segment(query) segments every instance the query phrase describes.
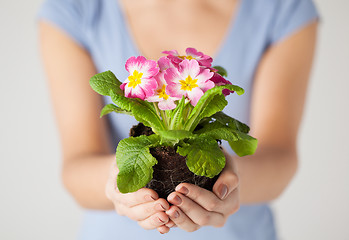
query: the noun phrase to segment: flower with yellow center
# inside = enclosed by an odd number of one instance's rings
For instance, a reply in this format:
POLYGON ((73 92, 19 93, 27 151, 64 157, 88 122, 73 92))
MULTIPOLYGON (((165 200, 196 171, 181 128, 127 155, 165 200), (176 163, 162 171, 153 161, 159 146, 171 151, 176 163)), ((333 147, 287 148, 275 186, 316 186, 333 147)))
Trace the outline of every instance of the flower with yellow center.
POLYGON ((194 56, 188 55, 186 56, 177 56, 180 58, 184 60, 185 59, 191 60, 196 58, 192 57, 194 56))
POLYGON ((129 87, 135 88, 138 84, 141 84, 141 79, 143 75, 143 73, 141 72, 136 71, 138 70, 134 70, 133 75, 130 75, 128 78, 129 81, 128 86, 129 87))
POLYGON ((183 96, 187 98, 190 102, 192 106, 195 106, 203 94, 209 89, 213 88, 216 85, 209 79, 213 76, 213 72, 210 71, 210 69, 202 69, 199 64, 197 60, 194 59, 190 60, 186 59, 179 63, 178 68, 170 68, 166 70, 165 78, 168 85, 166 93, 173 97, 182 98, 183 96))
POLYGON ((185 80, 181 80, 179 81, 181 85, 181 90, 190 91, 194 88, 197 87, 198 87, 197 82, 198 79, 191 79, 193 78, 189 75, 185 80))
POLYGON ((159 72, 159 68, 156 61, 151 60, 147 60, 145 57, 141 56, 136 57, 132 56, 126 62, 125 67, 129 74, 125 81, 120 85, 120 89, 124 91, 125 97, 130 98, 138 98, 143 100, 148 97, 154 95, 155 91, 158 87, 156 79, 154 78, 159 72))
POLYGON ((154 95, 146 98, 146 101, 151 102, 158 102, 158 106, 160 110, 171 110, 175 108, 176 108, 175 100, 176 101, 182 99, 179 97, 173 97, 170 95, 166 93, 167 85, 166 81, 164 78, 164 72, 160 72, 155 78, 157 82, 158 87, 154 93, 154 95))
POLYGON ((166 86, 164 85, 163 84, 162 88, 158 89, 157 91, 159 98, 164 98, 162 99, 167 100, 169 98, 169 94, 168 96, 165 91, 166 91, 166 86))

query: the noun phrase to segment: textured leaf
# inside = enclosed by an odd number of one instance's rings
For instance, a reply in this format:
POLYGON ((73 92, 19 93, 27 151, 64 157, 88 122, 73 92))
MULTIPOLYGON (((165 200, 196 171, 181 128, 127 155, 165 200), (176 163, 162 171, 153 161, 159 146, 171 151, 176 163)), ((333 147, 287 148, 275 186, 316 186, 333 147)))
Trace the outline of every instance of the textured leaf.
POLYGON ((212 123, 209 131, 206 127, 206 132, 201 129, 197 133, 204 132, 199 136, 202 137, 210 137, 214 139, 225 140, 229 142, 229 144, 236 154, 241 157, 241 156, 252 155, 256 150, 258 142, 257 139, 254 138, 244 133, 230 128, 225 126, 218 126, 222 124, 216 122, 212 123))
POLYGON ((214 96, 213 97, 211 101, 208 101, 207 105, 203 107, 203 108, 199 117, 200 120, 205 117, 208 117, 218 112, 223 110, 227 105, 228 103, 224 96, 224 95, 219 94, 214 96))
POLYGON ((227 89, 234 91, 240 95, 244 93, 243 89, 237 86, 229 84, 225 84, 227 85, 217 86, 205 92, 205 93, 200 99, 197 104, 192 111, 188 119, 185 130, 193 131, 202 118, 206 118, 204 117, 209 117, 217 112, 222 111, 228 103, 223 95, 222 90, 227 89))
POLYGON ((170 141, 171 145, 175 145, 177 143, 181 140, 193 137, 194 136, 191 132, 183 130, 168 130, 164 131, 159 131, 159 135, 161 136, 161 142, 168 143, 169 143, 170 141))
POLYGON ((116 94, 111 91, 110 90, 110 94, 112 101, 122 109, 132 112, 133 115, 137 121, 141 122, 145 125, 152 128, 155 133, 159 131, 164 130, 164 126, 162 121, 156 113, 154 109, 147 102, 132 98, 127 98, 123 96, 116 94))
POLYGON ((158 161, 149 153, 149 148, 157 145, 159 141, 159 137, 157 135, 145 136, 143 135, 138 137, 132 137, 124 139, 120 141, 117 148, 116 155, 117 164, 119 171, 117 178, 117 184, 119 191, 123 193, 133 192, 143 187, 152 179, 153 175, 153 167, 158 161))
POLYGON ((112 112, 120 113, 125 114, 132 115, 132 113, 128 111, 124 110, 117 106, 113 104, 107 104, 107 106, 106 104, 102 110, 101 109, 100 117, 104 117, 103 116, 108 114, 112 112))
POLYGON ((236 154, 241 157, 244 156, 249 155, 253 155, 255 152, 257 148, 258 144, 258 140, 246 134, 239 132, 235 132, 236 135, 239 139, 236 141, 229 141, 229 144, 236 154))
POLYGON ((201 138, 196 138, 188 140, 188 144, 184 144, 176 149, 178 153, 183 156, 187 156, 187 160, 186 163, 190 171, 200 176, 204 176, 212 178, 217 175, 221 172, 225 165, 225 157, 223 153, 219 147, 217 141, 212 138, 206 137, 199 137, 201 138))
POLYGON ((214 70, 215 69, 219 71, 217 73, 224 77, 227 77, 228 75, 226 69, 220 66, 213 66, 214 70))
POLYGON ((210 117, 211 120, 215 119, 216 120, 224 126, 228 126, 228 127, 239 131, 245 133, 249 133, 250 129, 247 125, 229 116, 222 112, 218 112, 216 113, 210 117))
POLYGON ((100 94, 105 96, 109 96, 111 90, 115 93, 120 95, 124 95, 121 89, 120 88, 121 83, 111 71, 107 71, 94 75, 90 80, 90 85, 94 91, 95 91, 100 94))
POLYGON ((185 97, 183 96, 181 100, 179 102, 175 109, 170 112, 171 122, 171 129, 177 129, 178 126, 182 126, 183 124, 183 113, 186 105, 185 101, 185 97))

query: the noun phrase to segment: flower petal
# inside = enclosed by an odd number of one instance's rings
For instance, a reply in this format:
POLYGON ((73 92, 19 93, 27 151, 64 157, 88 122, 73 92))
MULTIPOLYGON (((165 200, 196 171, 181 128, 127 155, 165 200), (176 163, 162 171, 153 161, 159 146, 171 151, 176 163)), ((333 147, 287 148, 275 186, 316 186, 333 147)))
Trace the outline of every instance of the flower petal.
POLYGON ((149 102, 158 102, 162 101, 162 97, 161 99, 158 94, 156 94, 152 96, 146 98, 145 100, 149 102))
POLYGON ((140 70, 143 74, 142 78, 153 78, 159 71, 159 67, 157 66, 157 62, 152 60, 146 60, 141 66, 140 70))
POLYGON ((136 87, 140 86, 139 87, 143 89, 145 96, 145 97, 149 97, 153 95, 154 95, 154 91, 157 89, 158 85, 158 84, 155 78, 151 78, 149 79, 142 79, 142 82, 136 87))
POLYGON ((157 74, 159 70, 159 69, 156 62, 152 60, 147 60, 144 56, 140 56, 136 57, 132 56, 126 62, 125 67, 127 71, 131 74, 136 70, 141 73, 142 73, 142 78, 151 78, 157 74))
POLYGON ((184 59, 179 65, 179 70, 182 80, 186 79, 189 75, 190 76, 193 78, 191 79, 195 79, 200 72, 200 68, 198 63, 197 61, 193 59, 192 60, 184 59))
POLYGON ((164 100, 158 103, 158 106, 160 110, 171 110, 177 107, 176 106, 176 105, 172 99, 166 99, 168 100, 164 100))
POLYGON ((197 103, 204 93, 203 92, 199 87, 195 87, 197 88, 193 88, 191 91, 187 91, 187 95, 189 99, 191 104, 195 107, 197 103))
POLYGON ((186 54, 194 57, 202 57, 205 55, 201 52, 199 52, 194 48, 187 48, 186 50, 186 54))
POLYGON ((172 62, 168 57, 164 56, 162 57, 158 60, 158 64, 160 69, 160 71, 165 71, 166 69, 175 67, 172 62))
POLYGON ((179 56, 178 52, 176 51, 178 50, 172 50, 168 51, 163 51, 162 53, 175 56, 179 56))
POLYGON ((213 59, 209 56, 204 54, 204 53, 198 51, 194 48, 187 48, 186 50, 186 54, 191 56, 195 58, 199 63, 202 66, 210 67, 212 63, 213 59))
POLYGON ((156 80, 158 85, 157 89, 161 89, 163 85, 167 85, 167 83, 165 79, 165 72, 160 72, 154 77, 156 80))
POLYGON ((126 81, 120 85, 120 89, 124 91, 125 89, 125 87, 128 83, 128 81, 126 81))
POLYGON ((209 89, 213 88, 215 85, 212 81, 208 80, 215 74, 212 72, 211 73, 209 69, 205 69, 201 71, 201 72, 197 77, 198 80, 197 83, 200 89, 201 89, 205 92, 209 89))
POLYGON ((127 71, 131 74, 133 74, 134 70, 140 71, 141 66, 146 60, 146 58, 142 56, 137 56, 139 57, 131 56, 126 62, 125 67, 127 71))
POLYGON ((146 95, 145 94, 145 93, 141 87, 139 86, 141 85, 138 85, 134 88, 131 87, 130 90, 131 88, 131 94, 130 98, 139 98, 143 100, 144 100, 146 95))
POLYGON ((185 91, 181 89, 181 85, 179 84, 169 84, 168 86, 167 84, 166 90, 166 94, 172 97, 182 98, 180 97, 184 96, 187 96, 186 91, 185 91))
POLYGON ((179 80, 182 80, 179 72, 176 68, 171 68, 167 69, 164 75, 164 77, 166 81, 167 84, 178 83, 179 83, 179 80))

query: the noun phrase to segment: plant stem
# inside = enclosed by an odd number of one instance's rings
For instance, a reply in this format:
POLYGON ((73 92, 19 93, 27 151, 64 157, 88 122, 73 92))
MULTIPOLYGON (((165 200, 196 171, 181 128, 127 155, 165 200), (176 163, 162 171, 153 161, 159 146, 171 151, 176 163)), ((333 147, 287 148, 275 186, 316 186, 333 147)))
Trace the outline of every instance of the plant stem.
POLYGON ((166 116, 167 122, 167 126, 170 127, 171 123, 171 119, 170 114, 172 110, 166 110, 164 111, 166 116))
POLYGON ((168 123, 167 118, 165 112, 166 111, 160 110, 161 115, 167 131, 168 129, 168 123))
POLYGON ((161 117, 158 107, 154 101, 153 103, 154 107, 158 116, 159 116, 160 119, 161 117))

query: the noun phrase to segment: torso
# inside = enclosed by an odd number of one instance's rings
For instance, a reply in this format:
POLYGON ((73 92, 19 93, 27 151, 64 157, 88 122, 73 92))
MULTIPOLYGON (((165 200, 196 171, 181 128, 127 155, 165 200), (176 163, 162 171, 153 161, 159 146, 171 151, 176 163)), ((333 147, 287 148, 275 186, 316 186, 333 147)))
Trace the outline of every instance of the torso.
POLYGON ((207 54, 214 57, 222 44, 230 25, 234 18, 237 6, 240 2, 237 0, 221 0, 219 5, 216 0, 180 0, 176 1, 152 0, 120 0, 130 32, 140 53, 150 59, 158 59, 161 55, 162 50, 170 50, 175 49, 183 53, 188 46, 193 46, 207 54))

